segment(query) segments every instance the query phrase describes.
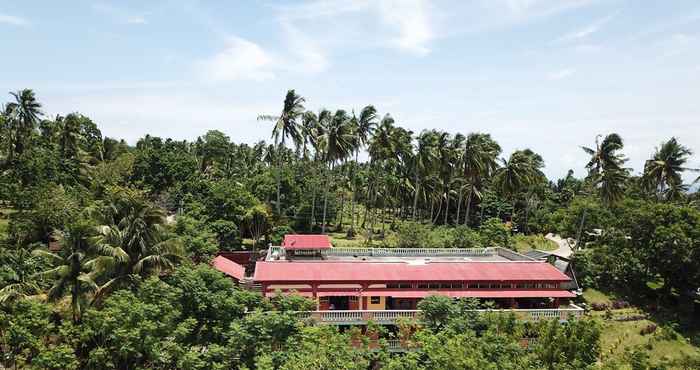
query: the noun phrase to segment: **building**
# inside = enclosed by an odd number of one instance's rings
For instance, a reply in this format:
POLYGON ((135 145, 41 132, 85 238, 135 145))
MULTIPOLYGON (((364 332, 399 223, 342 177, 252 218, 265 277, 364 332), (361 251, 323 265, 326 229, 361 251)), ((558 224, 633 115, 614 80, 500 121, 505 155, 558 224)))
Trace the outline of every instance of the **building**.
POLYGON ((573 266, 573 264, 570 259, 549 252, 537 250, 532 250, 525 253, 525 255, 536 260, 545 261, 551 264, 571 279, 570 283, 563 284, 562 287, 569 290, 578 290, 580 289, 573 266))
MULTIPOLYGON (((579 315, 583 310, 569 302, 577 295, 566 288, 571 286, 572 278, 547 261, 536 259, 502 248, 464 249, 392 248, 334 248, 326 236, 312 235, 287 235, 280 247, 270 247, 265 259, 257 262, 251 281, 268 297, 280 294, 297 294, 313 299, 317 305, 316 316, 331 318, 332 322, 360 323, 368 320, 389 321, 399 317, 414 316, 419 300, 431 295, 440 295, 456 298, 468 297, 495 302, 500 309, 514 310, 530 318, 547 317, 565 319, 571 314, 579 315)), ((220 270, 225 272, 221 263, 220 270)))

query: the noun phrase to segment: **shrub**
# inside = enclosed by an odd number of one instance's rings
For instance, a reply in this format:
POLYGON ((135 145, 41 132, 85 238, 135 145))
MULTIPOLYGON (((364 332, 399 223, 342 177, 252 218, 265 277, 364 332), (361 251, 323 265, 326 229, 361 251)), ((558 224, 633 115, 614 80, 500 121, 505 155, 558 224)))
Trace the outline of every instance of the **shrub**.
POLYGON ((281 245, 285 235, 290 234, 295 234, 294 230, 289 226, 285 225, 280 225, 282 226, 277 226, 272 228, 270 235, 270 242, 274 245, 281 245))
POLYGON ((622 300, 616 300, 612 302, 612 308, 614 309, 618 309, 629 308, 630 306, 629 302, 622 300))
POLYGON ((646 335, 651 334, 655 332, 657 328, 657 325, 653 324, 650 324, 645 327, 641 329, 640 334, 642 335, 646 335))
POLYGON ((600 303, 596 302, 597 303, 592 303, 591 306, 592 310, 597 311, 604 311, 609 309, 609 307, 608 305, 604 303, 600 303))
POLYGON ((397 234, 397 247, 402 248, 420 248, 431 247, 431 232, 429 226, 416 222, 404 222, 399 226, 397 234))
POLYGON ((221 250, 240 250, 242 241, 240 237, 238 226, 234 222, 226 220, 218 220, 210 224, 210 228, 214 233, 221 250))
POLYGON ((502 247, 512 249, 512 242, 509 228, 498 218, 490 218, 483 223, 480 227, 480 231, 483 247, 502 247))

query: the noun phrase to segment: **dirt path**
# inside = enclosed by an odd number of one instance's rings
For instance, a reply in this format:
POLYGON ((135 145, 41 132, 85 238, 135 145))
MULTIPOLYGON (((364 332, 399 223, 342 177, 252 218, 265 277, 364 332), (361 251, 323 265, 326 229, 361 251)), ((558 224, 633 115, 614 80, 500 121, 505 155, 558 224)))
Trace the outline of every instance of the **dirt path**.
POLYGON ((562 238, 558 235, 550 233, 545 236, 549 240, 556 242, 559 247, 555 250, 550 252, 551 253, 565 258, 569 258, 573 253, 572 247, 567 239, 562 238))

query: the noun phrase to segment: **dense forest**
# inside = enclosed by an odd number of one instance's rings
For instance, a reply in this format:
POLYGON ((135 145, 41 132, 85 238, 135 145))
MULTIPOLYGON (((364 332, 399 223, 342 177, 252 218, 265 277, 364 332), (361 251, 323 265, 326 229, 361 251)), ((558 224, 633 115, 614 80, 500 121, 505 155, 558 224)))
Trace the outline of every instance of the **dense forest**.
MULTIPOLYGON (((700 296, 700 197, 683 178, 696 178, 693 151, 678 138, 659 137, 659 147, 651 148, 641 176, 628 169, 623 138, 614 132, 592 137, 579 151, 588 160, 585 178, 546 179, 544 158, 528 148, 506 154, 488 133, 411 132, 372 105, 314 112, 304 109, 305 99, 290 89, 279 112, 261 112, 257 122, 270 130, 272 139, 254 144, 238 143, 220 131, 209 131, 191 142, 146 135, 134 144, 103 135, 97 123, 79 113, 48 117, 32 89, 11 94, 0 114, 0 368, 57 369, 463 369, 700 368, 700 296), (474 301, 433 297, 422 301, 423 323, 405 322, 394 335, 415 331, 413 352, 391 354, 384 344, 370 345, 355 330, 311 325, 292 314, 314 306, 302 297, 263 298, 259 293, 242 290, 208 263, 221 250, 262 250, 289 232, 332 234, 334 243, 392 247, 478 248, 496 246, 516 249, 516 240, 551 233, 575 240, 574 263, 581 285, 634 306, 655 324, 642 344, 615 352, 602 339, 613 321, 614 311, 562 324, 556 322, 522 323, 509 316, 473 315, 474 301), (654 352, 673 337, 696 352, 657 357, 654 352), (525 333, 538 340, 527 349, 519 344, 525 333)), ((370 325, 378 333, 387 329, 370 325)))

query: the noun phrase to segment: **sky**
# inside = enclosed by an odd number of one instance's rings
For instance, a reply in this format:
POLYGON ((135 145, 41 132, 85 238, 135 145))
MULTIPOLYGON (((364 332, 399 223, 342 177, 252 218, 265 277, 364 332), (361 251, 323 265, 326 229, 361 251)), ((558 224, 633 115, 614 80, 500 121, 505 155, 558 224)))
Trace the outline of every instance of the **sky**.
POLYGON ((359 109, 372 103, 382 115, 389 112, 400 125, 417 133, 424 129, 438 129, 453 133, 488 132, 503 146, 505 156, 517 149, 529 148, 541 154, 546 162, 545 173, 553 179, 565 176, 569 168, 584 177, 587 157, 579 146, 594 146, 596 136, 616 132, 623 137, 629 165, 637 175, 656 146, 673 136, 698 153, 689 164, 700 168, 700 3, 696 0, 463 0, 459 1, 401 0, 200 1, 188 0, 110 1, 0 1, 0 103, 11 98, 4 93, 32 87, 48 115, 79 112, 93 118, 106 136, 122 138, 133 144, 145 134, 191 140, 211 129, 223 130, 233 141, 250 143, 270 138, 270 124, 256 121, 257 115, 279 113, 286 90, 294 89, 306 99, 306 109, 359 109))

